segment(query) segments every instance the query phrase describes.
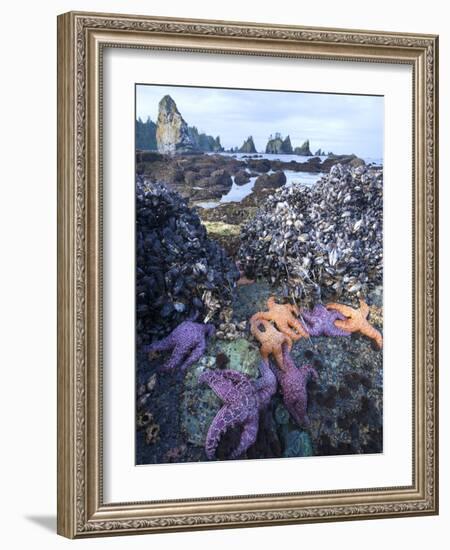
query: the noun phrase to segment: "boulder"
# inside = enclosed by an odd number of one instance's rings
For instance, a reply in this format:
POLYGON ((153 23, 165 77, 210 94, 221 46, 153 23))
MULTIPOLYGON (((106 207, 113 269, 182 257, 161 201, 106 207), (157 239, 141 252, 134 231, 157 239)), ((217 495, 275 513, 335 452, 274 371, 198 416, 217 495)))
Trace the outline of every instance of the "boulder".
POLYGON ((271 174, 265 174, 261 175, 257 178, 255 182, 254 191, 256 191, 269 188, 274 189, 278 188, 282 186, 286 183, 286 177, 283 171, 278 171, 271 174))
POLYGON ((210 185, 219 186, 226 187, 224 188, 230 189, 232 185, 232 179, 228 171, 224 169, 218 169, 211 173, 210 178, 210 185))
POLYGON ((329 154, 327 158, 323 161, 321 165, 322 171, 330 171, 331 167, 337 164, 341 164, 342 166, 346 166, 346 165, 355 167, 357 166, 361 166, 365 165, 364 160, 360 158, 353 154, 349 155, 339 155, 329 154))
POLYGON ((234 182, 238 185, 242 185, 247 183, 250 181, 250 177, 249 173, 245 170, 240 170, 235 174, 234 178, 234 182))
POLYGON ((250 170, 260 173, 265 173, 270 171, 271 169, 271 162, 267 159, 250 159, 247 161, 247 165, 250 170))

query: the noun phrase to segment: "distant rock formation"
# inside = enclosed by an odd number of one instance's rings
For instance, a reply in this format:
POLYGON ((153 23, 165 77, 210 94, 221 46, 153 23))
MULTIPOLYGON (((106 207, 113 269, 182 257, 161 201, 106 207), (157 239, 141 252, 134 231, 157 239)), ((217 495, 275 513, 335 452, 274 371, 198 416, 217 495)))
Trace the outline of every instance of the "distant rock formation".
POLYGON ((224 150, 223 146, 221 144, 220 140, 220 136, 216 136, 213 143, 213 151, 216 152, 223 152, 224 150))
POLYGON ((195 152, 197 148, 191 136, 188 125, 178 110, 175 102, 170 95, 165 95, 159 103, 159 108, 156 132, 156 139, 158 152, 165 154, 184 153, 195 152))
POLYGON ((283 140, 280 133, 276 133, 274 137, 270 136, 268 142, 266 146, 266 154, 291 154, 293 153, 291 141, 289 135, 283 140))
POLYGON ((249 153, 253 154, 257 153, 252 136, 249 136, 244 142, 240 149, 239 148, 239 152, 244 153, 249 153))
POLYGON ((308 138, 300 147, 296 147, 294 151, 294 154, 304 156, 312 156, 312 154, 310 150, 310 143, 308 138))
POLYGON ((282 150, 285 154, 292 154, 293 152, 290 136, 288 135, 283 141, 281 146, 282 150))
POLYGON ((218 135, 215 139, 213 136, 202 133, 200 133, 197 127, 193 126, 188 128, 190 137, 193 143, 196 150, 203 152, 221 152, 224 150, 220 142, 220 138, 218 135))
POLYGON ((314 156, 326 156, 326 155, 325 151, 322 151, 320 147, 314 154, 314 156))

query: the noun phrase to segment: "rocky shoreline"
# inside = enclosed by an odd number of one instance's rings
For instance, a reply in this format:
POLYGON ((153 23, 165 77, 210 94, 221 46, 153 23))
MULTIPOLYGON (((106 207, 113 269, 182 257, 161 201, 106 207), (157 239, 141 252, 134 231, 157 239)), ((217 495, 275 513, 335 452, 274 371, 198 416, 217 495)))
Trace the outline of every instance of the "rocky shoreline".
MULTIPOLYGON (((336 338, 318 337, 303 340, 293 348, 293 357, 297 364, 311 364, 318 372, 318 379, 308 383, 308 427, 300 426, 293 420, 284 404, 281 391, 277 391, 261 418, 256 442, 247 451, 246 458, 270 458, 375 453, 383 452, 383 374, 382 355, 367 338, 355 334, 350 338, 336 338)), ((157 356, 150 359, 138 350, 137 360, 137 402, 147 401, 143 407, 138 406, 138 419, 148 409, 152 416, 151 423, 137 429, 137 464, 201 461, 206 460, 204 442, 208 428, 221 406, 220 400, 210 389, 200 386, 199 379, 203 372, 231 369, 254 379, 258 376, 259 349, 247 328, 233 336, 211 339, 203 357, 184 374, 179 371, 171 373, 160 372, 160 360, 157 356), (151 434, 157 432, 158 436, 149 443, 146 433, 149 426, 151 434), (146 390, 149 380, 151 385, 150 391, 146 390)), ((233 298, 231 323, 248 325, 247 320, 252 313, 264 308, 268 297, 277 292, 277 288, 262 280, 238 288, 233 298)), ((240 438, 241 429, 230 429, 222 439, 216 454, 218 459, 227 459, 240 438)), ((379 287, 370 294, 371 316, 377 326, 381 328, 382 293, 379 287)))
POLYGON ((233 182, 237 185, 242 185, 249 182, 251 177, 256 177, 253 194, 268 188, 274 189, 283 186, 286 180, 283 171, 290 171, 298 173, 327 173, 336 164, 352 167, 364 165, 364 161, 355 155, 332 155, 323 160, 319 157, 311 157, 301 163, 294 159, 288 160, 262 158, 258 155, 250 155, 240 158, 230 155, 218 154, 181 154, 171 155, 148 151, 136 151, 136 168, 137 174, 152 183, 162 182, 193 203, 201 201, 218 200, 231 189, 233 182))
POLYGON ((136 464, 151 464, 216 460, 378 453, 383 452, 383 167, 367 164, 355 155, 326 154, 320 149, 312 156, 309 139, 296 146, 278 132, 269 138, 264 155, 258 154, 252 135, 225 153, 219 136, 208 135, 187 124, 169 94, 160 100, 157 123, 137 121, 137 137, 145 149, 136 151, 136 464))

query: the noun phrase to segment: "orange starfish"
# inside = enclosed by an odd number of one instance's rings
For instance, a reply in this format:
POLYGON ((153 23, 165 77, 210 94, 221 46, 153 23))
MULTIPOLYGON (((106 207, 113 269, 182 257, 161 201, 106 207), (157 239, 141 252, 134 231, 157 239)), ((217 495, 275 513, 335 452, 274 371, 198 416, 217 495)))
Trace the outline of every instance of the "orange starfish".
POLYGON ((273 321, 279 330, 289 337, 291 340, 296 341, 303 337, 308 337, 309 335, 298 319, 299 310, 295 305, 287 304, 277 304, 274 297, 270 297, 267 302, 267 305, 270 311, 260 312, 256 313, 252 318, 259 319, 263 319, 269 321, 273 321))
POLYGON ((360 306, 357 310, 346 305, 335 303, 330 303, 326 305, 327 309, 332 309, 336 310, 348 318, 344 320, 336 320, 335 323, 336 327, 351 332, 359 332, 375 341, 379 349, 381 349, 383 344, 383 339, 381 333, 369 323, 367 319, 369 312, 369 307, 364 300, 360 299, 360 306))
POLYGON ((273 355, 279 368, 284 370, 284 366, 282 349, 282 345, 286 344, 289 351, 292 349, 292 340, 287 335, 280 332, 267 320, 255 318, 257 314, 250 319, 250 330, 253 336, 260 342, 261 346, 260 352, 264 360, 268 361, 269 354, 273 355))

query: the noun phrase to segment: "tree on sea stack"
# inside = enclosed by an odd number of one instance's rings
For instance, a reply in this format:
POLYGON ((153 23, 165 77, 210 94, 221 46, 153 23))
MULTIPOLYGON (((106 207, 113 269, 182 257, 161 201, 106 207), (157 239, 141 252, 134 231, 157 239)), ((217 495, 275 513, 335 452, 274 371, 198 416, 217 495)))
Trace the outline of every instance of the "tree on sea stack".
POLYGON ((170 95, 165 95, 159 103, 159 107, 156 134, 158 152, 165 154, 184 153, 196 152, 196 147, 190 134, 188 125, 179 111, 175 102, 170 95))
POLYGON ((248 153, 255 154, 257 153, 252 136, 249 136, 244 142, 240 149, 239 148, 239 152, 244 153, 248 153))

